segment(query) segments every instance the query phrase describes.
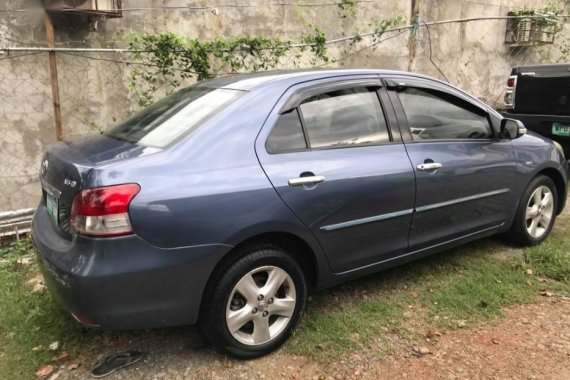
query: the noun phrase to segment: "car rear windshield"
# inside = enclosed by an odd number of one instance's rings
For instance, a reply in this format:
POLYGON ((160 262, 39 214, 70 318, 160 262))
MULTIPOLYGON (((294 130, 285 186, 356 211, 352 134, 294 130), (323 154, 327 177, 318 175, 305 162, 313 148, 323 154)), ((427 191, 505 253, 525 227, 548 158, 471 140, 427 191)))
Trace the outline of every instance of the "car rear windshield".
POLYGON ((135 114, 106 133, 107 136, 145 146, 163 148, 195 130, 207 119, 242 95, 243 91, 228 89, 218 89, 198 87, 190 87, 179 91, 159 101, 135 114))

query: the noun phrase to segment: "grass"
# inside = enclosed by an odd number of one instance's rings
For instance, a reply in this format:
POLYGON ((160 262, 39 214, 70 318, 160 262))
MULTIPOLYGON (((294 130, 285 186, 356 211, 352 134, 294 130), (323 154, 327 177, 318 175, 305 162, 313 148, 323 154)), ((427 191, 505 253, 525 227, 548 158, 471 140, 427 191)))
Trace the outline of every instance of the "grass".
POLYGON ((505 306, 537 302, 545 289, 564 295, 570 295, 570 236, 567 232, 570 228, 570 213, 559 217, 552 235, 541 245, 523 249, 515 249, 506 245, 497 237, 482 240, 356 281, 320 294, 310 303, 300 329, 286 347, 287 351, 323 362, 333 361, 353 350, 377 348, 380 355, 390 351, 389 340, 395 336, 413 343, 420 340, 434 330, 441 329, 467 328, 491 321, 502 315, 505 306))
MULTIPOLYGON (((312 296, 300 328, 292 339, 285 347, 285 351, 326 363, 362 350, 375 350, 379 356, 389 354, 394 346, 393 341, 404 341, 406 345, 418 342, 431 332, 446 329, 467 328, 491 321, 500 316, 506 306, 537 302, 543 289, 565 295, 570 294, 570 233, 570 213, 560 217, 550 238, 541 245, 525 249, 516 249, 506 246, 497 238, 486 239, 412 263, 385 271, 312 296)), ((85 330, 58 307, 48 292, 34 293, 27 281, 38 274, 36 264, 24 265, 18 262, 21 257, 29 256, 31 246, 28 241, 22 241, 0 249, 0 378, 29 379, 38 368, 45 364, 54 362, 55 353, 47 348, 52 342, 59 341, 60 351, 67 351, 71 356, 93 350, 109 341, 130 339, 135 335, 149 332, 110 333, 85 330)))
POLYGON ((41 365, 50 361, 53 355, 47 348, 49 344, 66 336, 71 341, 77 341, 80 337, 78 330, 69 319, 53 301, 49 293, 32 293, 25 281, 36 274, 36 267, 17 263, 20 259, 29 253, 31 247, 28 240, 16 243, 0 251, 0 304, 0 378, 31 378, 34 370, 41 365))
POLYGON ((24 240, 0 249, 0 379, 29 379, 34 377, 34 372, 43 365, 54 362, 54 357, 63 352, 67 352, 71 355, 76 355, 79 351, 91 346, 96 345, 112 336, 118 335, 118 333, 104 333, 85 329, 74 320, 56 304, 49 292, 32 292, 32 286, 27 282, 38 275, 38 269, 35 263, 35 259, 31 254, 31 245, 29 240, 24 240), (49 345, 58 341, 59 348, 58 352, 49 349, 49 345), (31 260, 31 264, 22 264, 21 259, 31 260))

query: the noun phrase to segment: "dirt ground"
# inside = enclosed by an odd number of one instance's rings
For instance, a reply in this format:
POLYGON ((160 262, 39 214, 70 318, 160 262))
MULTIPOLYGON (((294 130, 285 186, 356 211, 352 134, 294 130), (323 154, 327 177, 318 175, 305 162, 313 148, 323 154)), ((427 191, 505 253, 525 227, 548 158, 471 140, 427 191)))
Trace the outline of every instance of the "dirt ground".
MULTIPOLYGON (((553 296, 544 298, 542 303, 515 307, 506 311, 505 316, 494 323, 475 328, 443 332, 431 331, 426 334, 422 346, 412 347, 407 340, 394 336, 377 344, 390 345, 390 354, 382 356, 378 354, 381 348, 371 344, 367 351, 354 353, 345 359, 325 365, 281 352, 260 359, 249 361, 236 361, 215 353, 207 346, 196 344, 196 331, 185 329, 160 335, 142 333, 127 341, 111 341, 104 347, 94 348, 92 353, 87 352, 85 357, 107 354, 125 349, 138 349, 146 352, 146 359, 130 367, 119 371, 105 379, 267 379, 439 379, 570 379, 570 298, 553 296)), ((78 361, 70 361, 63 365, 52 375, 51 379, 77 379, 90 378, 89 371, 92 364, 84 358, 79 368, 69 371, 68 366, 78 361)))

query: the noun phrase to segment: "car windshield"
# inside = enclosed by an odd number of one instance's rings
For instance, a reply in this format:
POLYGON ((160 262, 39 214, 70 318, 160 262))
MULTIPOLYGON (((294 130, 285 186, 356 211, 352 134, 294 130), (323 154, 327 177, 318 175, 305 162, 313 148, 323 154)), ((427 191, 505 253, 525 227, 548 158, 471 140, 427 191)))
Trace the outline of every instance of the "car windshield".
POLYGON ((190 133, 195 130, 208 118, 243 94, 243 91, 228 89, 218 89, 195 87, 190 87, 179 91, 159 101, 137 113, 104 134, 110 137, 135 143, 140 145, 163 148, 174 142, 179 138, 190 133))

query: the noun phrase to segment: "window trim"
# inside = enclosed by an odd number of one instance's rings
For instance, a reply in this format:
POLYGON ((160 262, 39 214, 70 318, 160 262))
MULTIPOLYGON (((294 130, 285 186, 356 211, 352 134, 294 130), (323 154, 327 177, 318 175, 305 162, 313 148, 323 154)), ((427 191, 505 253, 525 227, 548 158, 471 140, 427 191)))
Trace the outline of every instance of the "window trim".
POLYGON ((367 78, 338 81, 315 85, 307 88, 298 89, 292 93, 277 113, 282 114, 288 111, 300 106, 303 101, 311 97, 316 95, 335 91, 355 87, 374 87, 380 88, 384 86, 379 77, 374 78, 367 78))
POLYGON ((402 81, 397 83, 394 81, 385 81, 389 84, 388 88, 389 97, 392 102, 399 123, 405 131, 405 137, 403 132, 402 137, 406 144, 413 143, 428 143, 432 142, 436 143, 443 142, 492 142, 498 140, 498 135, 490 118, 490 113, 479 105, 445 90, 439 86, 430 86, 413 80, 409 80, 402 78, 402 81), (491 131, 491 136, 487 138, 472 138, 440 139, 414 140, 412 135, 404 108, 397 93, 397 88, 414 88, 432 94, 441 99, 457 106, 461 107, 461 104, 467 105, 466 110, 473 112, 469 108, 475 109, 481 111, 482 116, 484 116, 491 131), (451 101, 445 98, 451 98, 457 102, 451 101))

